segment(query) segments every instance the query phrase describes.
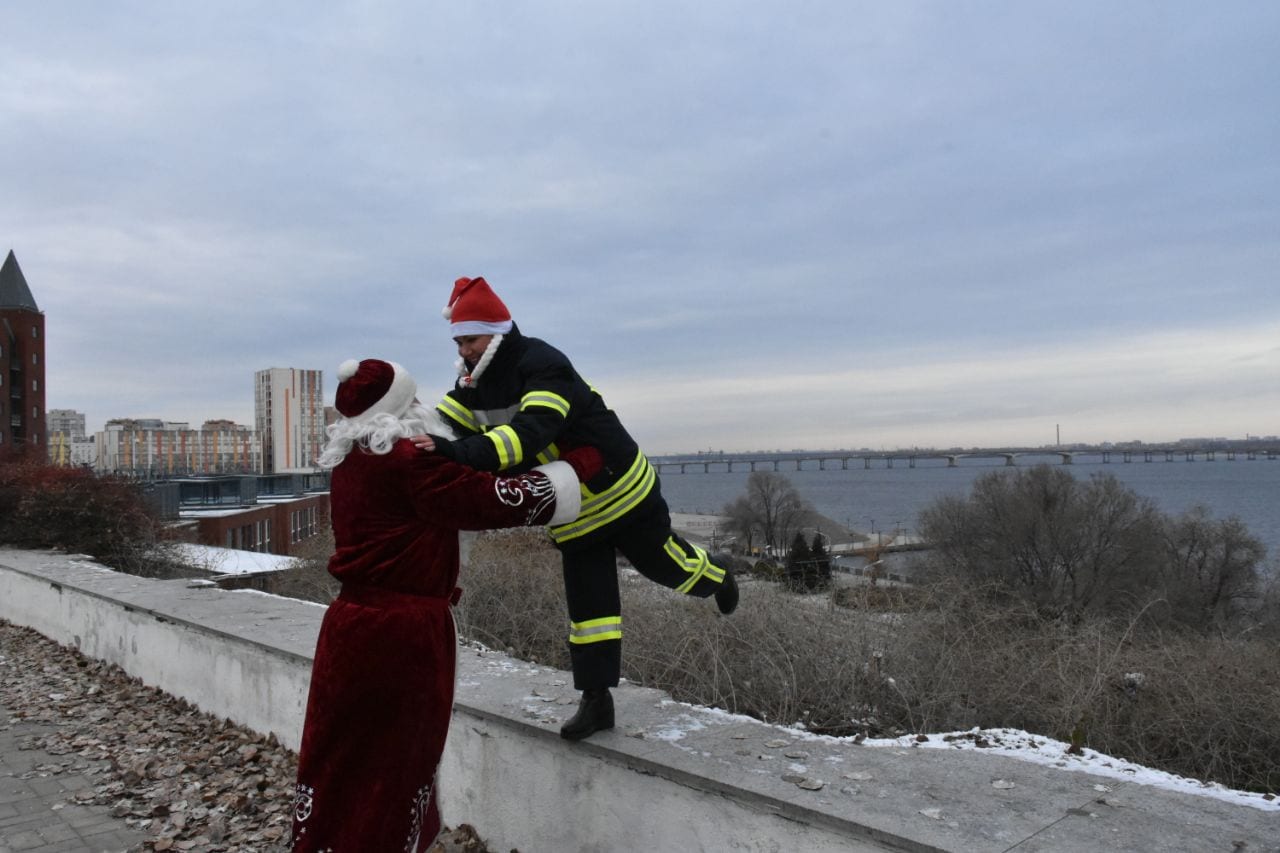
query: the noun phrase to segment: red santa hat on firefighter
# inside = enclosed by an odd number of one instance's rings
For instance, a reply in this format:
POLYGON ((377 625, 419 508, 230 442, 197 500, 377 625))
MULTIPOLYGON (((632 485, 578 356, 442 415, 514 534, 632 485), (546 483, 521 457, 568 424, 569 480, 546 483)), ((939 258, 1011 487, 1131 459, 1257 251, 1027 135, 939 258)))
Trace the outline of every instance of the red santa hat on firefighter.
POLYGON ((457 279, 447 305, 442 312, 445 319, 451 322, 451 337, 471 335, 503 335, 511 330, 513 324, 510 311, 482 277, 473 278, 463 277, 457 279))
POLYGON ((407 412, 417 395, 417 384, 404 368, 397 363, 375 359, 355 360, 344 361, 338 368, 339 385, 336 393, 335 408, 345 417, 355 420, 367 420, 378 414, 386 413, 400 419, 407 412))

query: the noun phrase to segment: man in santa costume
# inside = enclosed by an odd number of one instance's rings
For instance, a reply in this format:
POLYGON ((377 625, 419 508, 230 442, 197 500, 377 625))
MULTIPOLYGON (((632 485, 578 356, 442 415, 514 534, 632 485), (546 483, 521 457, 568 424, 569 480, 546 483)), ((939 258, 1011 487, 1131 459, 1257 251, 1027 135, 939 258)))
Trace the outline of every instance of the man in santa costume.
POLYGON ((394 362, 370 359, 341 364, 335 405, 342 418, 328 429, 329 439, 318 464, 332 469, 331 500, 335 550, 327 568, 342 584, 340 595, 328 608, 319 633, 300 751, 293 820, 293 851, 426 851, 442 829, 435 782, 451 714, 455 679, 456 637, 450 606, 458 599, 459 531, 572 522, 580 510, 579 476, 590 478, 600 469, 600 454, 588 446, 520 476, 500 477, 417 451, 407 436, 448 429, 434 412, 418 404, 416 382, 394 362))
POLYGON ((444 311, 460 356, 456 384, 437 408, 463 437, 455 440, 429 435, 413 439, 418 446, 483 471, 522 471, 588 444, 601 450, 605 469, 582 484, 582 514, 572 522, 551 525, 550 535, 561 552, 570 623, 569 642, 575 688, 583 692, 577 712, 561 727, 561 736, 576 740, 615 726, 611 690, 620 680, 622 621, 615 553, 621 552, 642 575, 675 591, 696 597, 714 597, 721 614, 732 613, 740 596, 733 576, 701 549, 674 533, 655 470, 598 391, 583 380, 565 355, 544 341, 521 334, 506 306, 483 278, 459 278, 444 311))

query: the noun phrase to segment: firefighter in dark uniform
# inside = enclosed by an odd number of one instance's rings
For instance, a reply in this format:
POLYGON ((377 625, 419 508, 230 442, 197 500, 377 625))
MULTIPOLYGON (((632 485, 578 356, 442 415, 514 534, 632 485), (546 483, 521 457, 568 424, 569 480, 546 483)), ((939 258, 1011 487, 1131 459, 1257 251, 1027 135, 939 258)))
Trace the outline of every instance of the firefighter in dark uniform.
POLYGON ((548 529, 561 554, 570 623, 569 641, 575 688, 583 692, 577 713, 562 725, 561 736, 576 740, 615 725, 610 689, 620 681, 622 622, 615 552, 620 552, 643 576, 685 595, 715 598, 719 610, 727 615, 737 607, 738 589, 731 573, 713 563, 706 552, 674 533, 655 470, 600 394, 580 377, 567 357, 542 340, 524 336, 512 321, 509 311, 483 278, 459 278, 444 313, 459 351, 458 381, 437 407, 461 438, 450 441, 434 435, 414 439, 419 446, 483 471, 519 473, 554 459, 576 446, 594 445, 604 457, 604 470, 582 486, 582 510, 577 520, 548 529))

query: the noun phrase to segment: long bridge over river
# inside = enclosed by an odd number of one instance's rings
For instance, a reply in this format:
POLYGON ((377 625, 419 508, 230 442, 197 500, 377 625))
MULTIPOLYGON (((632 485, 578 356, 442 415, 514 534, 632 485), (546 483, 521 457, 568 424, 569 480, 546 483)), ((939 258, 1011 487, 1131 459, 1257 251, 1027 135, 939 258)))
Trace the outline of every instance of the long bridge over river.
POLYGON ((958 467, 966 461, 1003 460, 1005 466, 1016 466, 1020 460, 1056 460, 1061 464, 1074 464, 1077 460, 1108 464, 1113 463, 1195 461, 1280 460, 1280 444, 1222 448, 1175 446, 1160 447, 1047 449, 1043 448, 1002 448, 944 451, 920 449, 881 451, 801 451, 782 453, 701 453, 693 455, 653 456, 650 460, 659 473, 701 473, 747 471, 817 470, 905 466, 912 468, 923 462, 934 464, 945 461, 946 467, 958 467))

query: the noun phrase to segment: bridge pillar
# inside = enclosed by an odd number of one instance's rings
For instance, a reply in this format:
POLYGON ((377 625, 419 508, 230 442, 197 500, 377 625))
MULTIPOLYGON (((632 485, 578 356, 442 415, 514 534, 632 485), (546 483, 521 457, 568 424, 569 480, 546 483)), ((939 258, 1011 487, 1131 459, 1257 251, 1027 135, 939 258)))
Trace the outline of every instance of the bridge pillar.
POLYGON ((842 457, 842 470, 848 470, 849 457, 842 457))
POLYGON ((795 461, 796 467, 796 471, 802 471, 802 460, 798 458, 795 461))
POLYGON ((1236 457, 1236 452, 1233 450, 1227 450, 1227 461, 1235 461, 1236 457))
POLYGON ((1062 460, 1061 464, 1066 465, 1073 464, 1073 456, 1071 453, 1061 452, 1059 454, 1062 460))
POLYGON ((890 469, 894 468, 893 463, 894 460, 892 456, 888 456, 887 459, 887 467, 890 469))
POLYGON ((707 462, 703 464, 703 469, 704 473, 709 473, 710 471, 710 464, 711 463, 707 462))
POLYGON ((864 457, 863 462, 864 460, 864 469, 871 469, 871 457, 864 457))
POLYGON ((1190 462, 1195 461, 1194 451, 1185 451, 1185 461, 1190 462))
POLYGON ((947 456, 948 463, 947 467, 957 467, 957 456, 947 456))
POLYGON ((1015 455, 1011 453, 1003 454, 1005 458, 1005 467, 1012 467, 1016 465, 1015 459, 1015 455))
POLYGON ((1215 461, 1215 450, 1207 450, 1206 453, 1206 461, 1215 461))
POLYGON ((682 474, 686 473, 686 464, 684 463, 679 463, 680 471, 681 475, 682 474))
POLYGON ((1174 455, 1174 451, 1165 451, 1165 461, 1173 461, 1174 455))
POLYGON ((773 462, 773 471, 777 472, 778 470, 779 472, 779 461, 775 459, 773 462))
POLYGON ((1110 456, 1110 452, 1104 450, 1102 453, 1102 459, 1104 464, 1107 464, 1111 462, 1110 456))
POLYGON ((819 458, 819 470, 824 472, 825 468, 825 458, 819 458))
POLYGON ((1132 461, 1132 452, 1127 450, 1123 452, 1123 462, 1128 463, 1132 461))
POLYGON ((909 467, 913 469, 916 467, 916 457, 912 456, 909 459, 909 467))

